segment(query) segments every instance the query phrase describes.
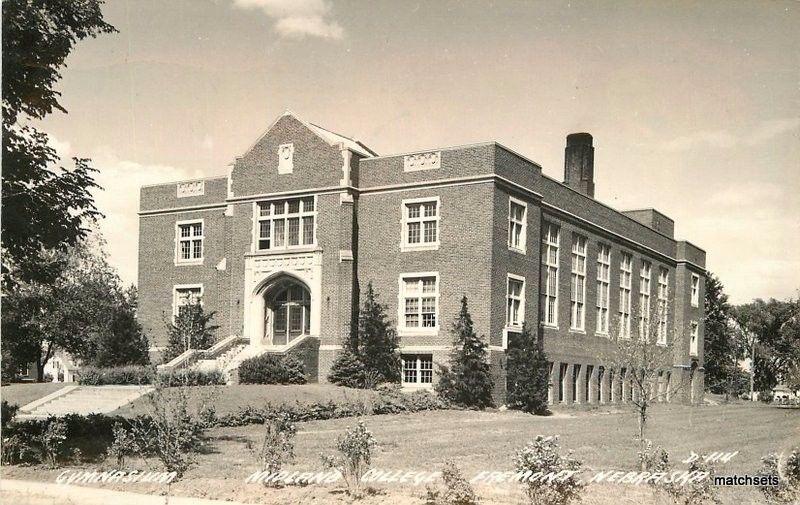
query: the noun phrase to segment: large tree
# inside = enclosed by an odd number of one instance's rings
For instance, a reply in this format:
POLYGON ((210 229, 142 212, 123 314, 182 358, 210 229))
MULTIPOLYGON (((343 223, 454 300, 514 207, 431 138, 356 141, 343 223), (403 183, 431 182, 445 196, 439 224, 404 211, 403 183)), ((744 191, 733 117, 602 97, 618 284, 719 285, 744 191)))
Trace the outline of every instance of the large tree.
POLYGON ((754 391, 768 391, 781 382, 789 378, 793 369, 800 361, 800 301, 794 300, 786 301, 757 299, 750 303, 737 306, 734 311, 737 322, 747 335, 748 354, 754 357, 754 391))
POLYGON ((63 249, 78 242, 87 232, 86 223, 99 216, 90 192, 96 185, 88 158, 73 158, 73 167, 59 166, 60 159, 49 142, 47 135, 34 127, 30 120, 40 120, 55 110, 66 111, 59 101, 60 93, 53 87, 61 77, 60 72, 75 43, 86 38, 116 31, 114 27, 104 21, 99 0, 3 0, 2 5, 2 149, 2 265, 3 277, 7 287, 19 280, 52 280, 57 273, 43 268, 37 262, 43 250, 63 249))
POLYGON ((548 413, 549 365, 540 339, 532 333, 527 325, 523 324, 521 333, 513 333, 509 334, 506 383, 507 387, 507 404, 510 408, 522 410, 526 412, 542 415, 548 413))
POLYGON ((705 385, 713 393, 730 395, 736 388, 736 381, 740 374, 738 361, 742 356, 744 349, 740 341, 740 333, 732 326, 733 316, 733 310, 723 286, 718 277, 710 273, 706 279, 705 288, 704 351, 705 385))

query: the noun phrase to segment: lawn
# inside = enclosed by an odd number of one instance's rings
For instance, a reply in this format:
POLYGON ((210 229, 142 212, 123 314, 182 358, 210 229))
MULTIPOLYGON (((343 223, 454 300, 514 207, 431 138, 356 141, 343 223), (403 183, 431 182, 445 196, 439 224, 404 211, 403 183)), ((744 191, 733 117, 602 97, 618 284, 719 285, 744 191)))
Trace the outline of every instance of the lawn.
MULTIPOLYGON (((635 417, 626 411, 599 409, 590 411, 559 410, 551 417, 536 417, 512 411, 446 411, 365 417, 365 422, 378 441, 372 464, 373 468, 392 470, 438 470, 446 459, 454 459, 468 478, 480 471, 504 471, 513 469, 513 452, 537 435, 559 435, 563 448, 572 450, 590 472, 600 470, 631 470, 636 468, 635 417)), ((760 465, 760 458, 769 452, 785 450, 800 443, 800 411, 774 408, 765 405, 745 403, 697 407, 659 406, 652 411, 648 436, 671 452, 673 467, 686 468, 678 462, 692 452, 740 451, 729 463, 718 465, 718 474, 754 474, 760 465)), ((208 449, 198 456, 197 465, 180 481, 172 486, 174 494, 261 503, 349 502, 332 486, 289 487, 277 490, 243 482, 246 476, 258 469, 250 447, 257 444, 264 426, 251 425, 237 428, 218 428, 208 432, 208 449)), ((336 437, 355 422, 354 418, 300 423, 296 443, 296 460, 290 467, 299 471, 321 470, 319 454, 332 452, 336 437)), ((588 487, 583 503, 667 503, 644 487, 607 484, 588 487)), ((376 485, 379 494, 365 499, 364 504, 392 502, 396 505, 423 502, 424 488, 397 484, 376 485)), ((477 485, 476 490, 486 503, 521 503, 523 496, 517 484, 477 485)), ((719 488, 723 503, 757 503, 761 497, 755 490, 743 488, 719 488)), ((10 478, 53 480, 58 471, 36 468, 6 467, 3 474, 10 478)), ((156 488, 142 484, 124 489, 155 492, 156 488)))
POLYGON ((0 386, 0 399, 7 401, 10 405, 17 405, 21 407, 29 403, 39 399, 64 387, 70 384, 48 382, 44 383, 17 383, 0 386))
MULTIPOLYGON (((222 415, 234 412, 245 406, 262 407, 269 403, 274 405, 297 402, 304 404, 332 401, 336 402, 349 401, 362 401, 367 403, 378 394, 374 391, 340 387, 328 384, 308 384, 304 385, 249 385, 203 386, 190 388, 192 395, 212 399, 217 415, 222 415)), ((148 398, 142 397, 112 413, 128 417, 138 413, 147 412, 148 398)))

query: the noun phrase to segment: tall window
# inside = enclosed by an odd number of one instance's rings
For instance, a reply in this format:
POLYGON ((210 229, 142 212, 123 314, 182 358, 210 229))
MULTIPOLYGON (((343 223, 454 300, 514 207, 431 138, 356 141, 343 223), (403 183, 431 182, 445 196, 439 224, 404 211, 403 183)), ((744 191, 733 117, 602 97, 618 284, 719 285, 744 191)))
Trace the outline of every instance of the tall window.
POLYGON ((573 234, 572 238, 571 289, 571 315, 570 328, 577 330, 584 330, 585 326, 585 304, 586 282, 586 272, 587 238, 577 234, 573 234))
POLYGON ((508 242, 509 248, 520 252, 524 253, 526 248, 526 205, 525 203, 510 197, 509 200, 509 237, 508 242))
POLYGON ((403 219, 403 240, 401 246, 402 250, 434 249, 438 247, 439 241, 438 227, 439 221, 439 198, 433 199, 424 199, 404 200, 402 205, 403 219))
POLYGON ((631 326, 631 300, 632 278, 632 256, 628 253, 622 253, 620 265, 619 307, 619 330, 621 338, 629 338, 631 326))
POLYGON ((542 295, 541 305, 543 314, 542 320, 546 325, 557 326, 558 284, 559 242, 560 234, 560 230, 557 225, 545 222, 542 237, 542 246, 541 259, 544 278, 544 289, 542 295))
POLYGON ((401 354, 402 366, 403 370, 402 379, 403 384, 412 385, 427 385, 432 384, 433 372, 433 363, 432 354, 401 354))
POLYGON ((651 292, 651 263, 643 260, 641 265, 640 272, 639 295, 639 334, 640 338, 647 338, 649 331, 651 302, 650 304, 651 292))
POLYGON ((660 267, 659 271, 658 288, 658 304, 657 308, 658 312, 658 344, 667 344, 668 299, 669 285, 669 273, 668 268, 660 267))
POLYGON ((700 278, 697 274, 692 274, 691 279, 691 303, 693 307, 698 307, 699 305, 700 278))
POLYGON ((258 203, 258 230, 257 250, 268 250, 285 249, 313 245, 315 241, 315 224, 316 214, 314 197, 292 199, 258 203))
POLYGON ((287 343, 297 337, 309 333, 310 329, 310 294, 302 285, 295 283, 289 283, 285 286, 281 287, 270 302, 273 313, 273 344, 282 345, 287 343))
POLYGON ((173 298, 173 316, 178 316, 186 306, 202 302, 203 286, 199 284, 195 285, 182 285, 174 287, 173 298))
POLYGON ((410 275, 401 277, 401 307, 403 311, 401 319, 403 325, 401 329, 411 330, 418 329, 434 329, 438 327, 438 278, 434 275, 410 275))
POLYGON ((699 330, 699 326, 697 322, 691 322, 690 347, 690 355, 694 356, 698 355, 699 330))
POLYGON ((177 222, 177 254, 176 263, 188 263, 192 264, 201 263, 203 258, 204 227, 202 220, 187 222, 177 222))
POLYGON ((610 270, 611 266, 610 247, 604 244, 600 244, 598 252, 597 263, 597 333, 607 335, 609 332, 609 309, 610 287, 610 270))
POLYGON ((509 274, 507 282, 507 314, 506 327, 517 327, 521 326, 524 319, 524 278, 509 274))

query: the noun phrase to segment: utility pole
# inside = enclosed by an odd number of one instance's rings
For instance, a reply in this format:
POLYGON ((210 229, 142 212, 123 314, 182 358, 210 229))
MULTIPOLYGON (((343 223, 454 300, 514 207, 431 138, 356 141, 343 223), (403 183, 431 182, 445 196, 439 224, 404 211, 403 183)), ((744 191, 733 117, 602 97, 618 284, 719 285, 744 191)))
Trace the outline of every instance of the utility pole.
POLYGON ((755 332, 748 332, 749 341, 751 350, 750 355, 751 362, 750 369, 750 397, 751 401, 756 401, 754 389, 755 362, 755 332))

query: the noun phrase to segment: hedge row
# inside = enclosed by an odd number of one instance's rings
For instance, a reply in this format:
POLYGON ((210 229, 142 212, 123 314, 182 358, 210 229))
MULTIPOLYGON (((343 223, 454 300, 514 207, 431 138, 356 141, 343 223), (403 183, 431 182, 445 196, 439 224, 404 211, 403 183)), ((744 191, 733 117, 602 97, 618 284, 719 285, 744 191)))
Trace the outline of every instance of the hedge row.
POLYGON ((79 384, 92 386, 109 385, 147 385, 156 383, 164 387, 189 386, 224 385, 226 381, 222 373, 216 370, 208 371, 203 371, 191 369, 183 369, 170 372, 156 372, 155 367, 143 366, 121 366, 123 367, 100 368, 87 367, 82 370, 79 379, 79 384))
POLYGON ((292 355, 263 354, 243 361, 238 368, 239 382, 243 384, 303 384, 307 382, 303 363, 292 355))

